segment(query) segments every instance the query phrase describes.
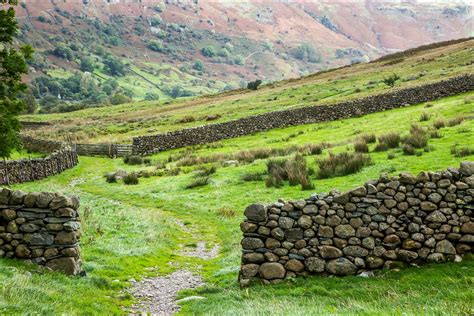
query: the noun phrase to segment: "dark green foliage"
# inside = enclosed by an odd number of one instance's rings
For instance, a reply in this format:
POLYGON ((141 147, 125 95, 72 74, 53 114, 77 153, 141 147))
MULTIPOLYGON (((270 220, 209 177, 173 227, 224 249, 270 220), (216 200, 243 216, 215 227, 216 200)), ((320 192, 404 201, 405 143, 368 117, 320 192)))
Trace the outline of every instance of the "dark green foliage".
POLYGON ((217 52, 214 46, 210 45, 201 49, 202 56, 203 55, 207 57, 215 57, 217 54, 217 52))
POLYGON ((149 42, 151 43, 148 44, 148 48, 154 51, 158 52, 162 52, 164 51, 164 47, 162 43, 157 41, 153 41, 155 40, 149 42))
POLYGON ((137 174, 135 173, 131 173, 123 177, 123 180, 124 184, 129 185, 137 185, 139 183, 139 179, 137 174))
POLYGON ((149 92, 145 94, 144 100, 149 101, 156 101, 160 99, 158 98, 160 98, 158 94, 150 92, 149 92))
POLYGON ((321 56, 319 52, 309 43, 304 43, 299 46, 291 51, 292 55, 296 58, 300 60, 305 61, 312 63, 319 63, 321 60, 321 56))
POLYGON ((106 181, 108 183, 115 183, 117 182, 117 178, 115 173, 109 173, 105 175, 106 181))
POLYGON ((193 188, 205 186, 209 184, 210 182, 210 178, 208 177, 199 177, 184 187, 187 189, 193 189, 193 188))
POLYGON ((263 84, 262 83, 262 80, 258 79, 257 80, 250 82, 247 84, 247 88, 251 90, 257 90, 259 85, 263 84))
POLYGON ((115 105, 127 103, 132 101, 130 98, 121 93, 115 93, 110 99, 110 103, 113 105, 115 105))
POLYGON ((132 156, 125 156, 123 159, 124 163, 125 163, 129 165, 138 165, 143 164, 143 160, 142 157, 134 155, 130 155, 132 156))
POLYGON ((391 160, 395 158, 396 157, 394 153, 388 153, 387 155, 387 159, 391 160))
POLYGON ((317 162, 319 166, 319 170, 316 176, 321 179, 329 178, 339 176, 343 176, 359 172, 361 170, 372 162, 370 156, 363 154, 359 153, 355 153, 343 152, 344 153, 336 154, 330 153, 328 157, 322 159, 318 159, 317 162))
POLYGON ((396 83, 400 78, 400 76, 394 73, 388 77, 383 78, 382 82, 387 85, 391 87, 394 87, 396 83))
POLYGON ((211 175, 216 173, 217 169, 215 166, 209 166, 211 167, 207 167, 199 169, 195 174, 195 178, 198 178, 207 177, 211 175))
POLYGON ((451 148, 451 154, 457 157, 464 157, 472 155, 474 155, 474 148, 466 147, 458 148, 455 146, 451 148))
POLYGON ((72 60, 74 57, 74 55, 71 49, 63 43, 57 43, 56 46, 56 48, 51 52, 56 56, 66 60, 72 60))
MULTIPOLYGON (((23 74, 26 74, 28 69, 27 62, 32 57, 33 51, 30 46, 23 46, 19 48, 15 48, 13 44, 13 40, 18 31, 17 23, 15 19, 15 12, 13 8, 6 10, 0 10, 0 157, 4 159, 10 157, 13 150, 22 148, 19 136, 20 126, 18 115, 24 111, 25 105, 23 101, 17 98, 18 94, 26 91, 26 85, 21 82, 23 74)), ((11 0, 10 4, 15 4, 11 0)))
POLYGON ((180 86, 177 85, 173 87, 169 93, 170 96, 175 99, 179 97, 185 97, 192 96, 195 94, 192 92, 184 89, 180 86))
POLYGON ((104 66, 104 71, 113 76, 121 76, 125 75, 125 67, 121 61, 115 57, 111 55, 109 55, 103 60, 104 66))
POLYGON ((82 58, 81 57, 80 64, 80 69, 83 71, 92 72, 90 73, 94 72, 94 65, 91 59, 89 58, 84 58, 86 57, 82 58))
POLYGON ((402 150, 403 148, 403 153, 406 155, 414 155, 416 154, 416 150, 412 145, 408 144, 404 144, 402 150))
POLYGON ((396 133, 388 133, 378 137, 378 139, 379 143, 375 146, 375 151, 384 151, 390 148, 395 148, 399 146, 400 140, 400 135, 396 133))
POLYGON ((193 66, 193 70, 194 69, 198 71, 204 71, 205 68, 203 62, 200 60, 196 60, 193 66))

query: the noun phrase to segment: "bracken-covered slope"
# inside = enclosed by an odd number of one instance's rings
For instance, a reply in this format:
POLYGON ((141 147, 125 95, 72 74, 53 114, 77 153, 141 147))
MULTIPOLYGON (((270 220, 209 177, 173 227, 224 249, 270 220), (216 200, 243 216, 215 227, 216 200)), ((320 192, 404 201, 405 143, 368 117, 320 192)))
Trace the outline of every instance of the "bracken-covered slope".
POLYGON ((404 3, 372 1, 256 1, 239 2, 219 1, 179 1, 81 0, 67 1, 35 0, 22 2, 16 9, 22 30, 21 41, 32 43, 37 52, 30 79, 46 74, 56 78, 67 78, 79 71, 82 82, 90 80, 85 71, 92 72, 102 96, 94 98, 36 83, 36 98, 61 95, 62 100, 96 102, 103 101, 111 88, 101 89, 108 79, 114 79, 130 97, 142 100, 148 92, 148 98, 166 98, 202 94, 241 86, 256 78, 272 81, 296 77, 317 71, 358 61, 370 60, 390 52, 406 49, 428 43, 463 37, 472 35, 472 13, 468 1, 456 1, 433 3, 410 1, 404 3), (124 74, 111 72, 105 65, 109 54, 125 64, 124 74))

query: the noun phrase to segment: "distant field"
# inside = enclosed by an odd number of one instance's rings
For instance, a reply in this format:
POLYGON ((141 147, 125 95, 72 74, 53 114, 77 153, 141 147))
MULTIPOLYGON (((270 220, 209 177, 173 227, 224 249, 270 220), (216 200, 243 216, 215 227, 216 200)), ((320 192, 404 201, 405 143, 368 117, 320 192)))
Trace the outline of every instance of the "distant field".
POLYGON ((383 78, 395 73, 401 77, 395 88, 401 88, 444 79, 464 73, 472 73, 474 69, 472 57, 474 50, 474 39, 465 42, 429 50, 421 51, 405 58, 394 58, 370 64, 360 64, 336 70, 292 80, 269 84, 256 91, 233 91, 213 96, 207 96, 185 100, 180 100, 165 102, 140 102, 60 114, 23 116, 22 120, 33 121, 54 121, 54 126, 30 132, 34 135, 46 138, 63 139, 84 142, 113 142, 130 143, 133 136, 159 133, 189 127, 235 119, 265 112, 303 106, 331 103, 352 98, 358 98, 388 90, 388 86, 381 82, 383 78))
MULTIPOLYGON (((314 192, 326 192, 332 189, 346 190, 385 173, 394 175, 402 171, 417 173, 424 170, 442 170, 466 160, 474 160, 474 118, 474 91, 432 102, 344 120, 279 129, 192 148, 163 152, 151 157, 151 165, 129 166, 119 159, 81 157, 78 166, 59 175, 37 182, 13 186, 27 191, 48 190, 81 195, 83 235, 81 249, 88 278, 69 278, 53 273, 36 272, 36 268, 5 259, 0 259, 0 312, 26 313, 33 310, 41 314, 91 314, 101 311, 117 315, 133 302, 130 295, 123 291, 131 278, 137 279, 145 275, 166 274, 176 269, 185 268, 203 275, 207 285, 197 290, 181 293, 181 297, 193 295, 203 296, 205 300, 193 300, 182 303, 184 313, 219 315, 264 314, 298 315, 327 314, 473 314, 474 258, 467 256, 463 262, 407 268, 400 271, 381 272, 374 278, 349 277, 345 278, 303 278, 276 286, 258 286, 243 290, 238 289, 237 276, 240 264, 240 241, 242 234, 238 228, 246 205, 256 202, 269 203, 281 198, 294 200, 307 197, 314 192), (327 142, 333 146, 319 154, 306 154, 304 158, 310 168, 318 172, 317 160, 334 153, 354 151, 353 142, 363 133, 373 133, 377 136, 394 131, 406 137, 412 124, 417 124, 434 133, 434 123, 442 119, 446 127, 440 127, 436 136, 429 139, 427 146, 416 150, 417 155, 405 155, 401 147, 378 152, 373 151, 376 144, 369 144, 369 154, 373 162, 358 173, 321 180, 314 175, 309 176, 316 189, 306 191, 286 183, 280 188, 266 187, 264 178, 253 181, 243 181, 243 175, 265 173, 267 159, 227 166, 225 155, 259 149, 282 148, 327 142), (223 159, 203 165, 218 168, 207 185, 190 189, 184 188, 194 181, 200 165, 192 164, 180 167, 179 175, 170 174, 187 159, 209 157, 224 154, 223 159), (131 171, 159 171, 163 174, 140 179, 139 185, 127 186, 122 183, 106 183, 103 174, 120 169, 131 171), (184 256, 179 252, 194 245, 203 240, 210 246, 221 244, 220 256, 207 261, 184 256), (188 228, 189 232, 183 230, 177 219, 188 228), (467 149, 462 157, 458 154, 461 149, 467 149)), ((333 84, 308 78, 318 83, 304 87, 300 82, 294 90, 276 86, 281 96, 325 86, 328 92, 333 84)), ((246 94, 244 108, 259 107, 250 100, 266 99, 272 89, 268 87, 256 93, 246 94)), ((96 110, 99 124, 111 124, 119 116, 105 117, 109 108, 96 110)), ((68 115, 79 118, 87 121, 94 115, 92 110, 68 115)), ((432 68, 438 75, 427 75, 420 80, 440 80, 440 70, 432 68)), ((119 125, 111 138, 126 139, 130 134, 121 135, 119 125)), ((471 49, 470 45, 460 52, 464 61, 471 49)), ((123 116, 135 113, 119 105, 123 116)), ((468 71, 468 67, 461 66, 452 71, 458 73, 468 71)), ((370 82, 361 73, 355 82, 370 82)), ((350 90, 355 88, 346 82, 340 89, 350 90)), ((383 74, 372 72, 369 76, 381 78, 383 74)), ((206 109, 204 105, 196 105, 196 109, 206 109)), ((98 134, 93 140, 104 139, 98 134)), ((178 126, 171 124, 162 129, 178 126)), ((380 84, 375 89, 384 89, 380 84)))

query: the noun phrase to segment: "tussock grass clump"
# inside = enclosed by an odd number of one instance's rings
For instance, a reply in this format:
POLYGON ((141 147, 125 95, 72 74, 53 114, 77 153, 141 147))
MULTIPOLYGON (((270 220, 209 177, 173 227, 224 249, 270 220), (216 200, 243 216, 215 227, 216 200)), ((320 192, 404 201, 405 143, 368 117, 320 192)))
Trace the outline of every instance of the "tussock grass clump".
POLYGON ((465 118, 461 116, 460 116, 458 117, 457 117, 450 119, 446 122, 446 126, 451 127, 456 126, 460 124, 464 121, 465 118))
POLYGON ((395 157, 396 159, 396 155, 393 153, 388 153, 387 155, 387 159, 390 160, 394 159, 395 157))
POLYGON ((197 170, 196 174, 195 172, 195 177, 198 178, 203 177, 207 177, 211 175, 216 173, 217 169, 216 166, 209 166, 211 167, 207 167, 197 170))
POLYGON ((440 129, 445 127, 446 123, 443 119, 439 119, 437 120, 433 123, 433 127, 436 129, 440 129))
POLYGON ((474 154, 474 148, 467 147, 463 147, 459 148, 455 146, 451 148, 451 154, 457 157, 465 157, 474 154))
POLYGON ((369 151, 369 149, 367 143, 362 140, 360 140, 355 143, 354 144, 354 148, 355 152, 362 153, 368 153, 369 151))
POLYGON ((131 174, 127 174, 124 178, 123 176, 123 181, 125 185, 137 185, 139 183, 139 179, 137 174, 135 173, 129 173, 131 174))
POLYGON ((391 148, 396 148, 399 146, 400 140, 400 135, 397 133, 388 133, 382 135, 378 137, 378 143, 375 148, 375 151, 384 151, 391 148))
POLYGON ((202 187, 208 185, 210 182, 210 178, 208 177, 202 177, 198 178, 193 181, 185 186, 185 189, 192 189, 198 187, 202 187))
POLYGON ((217 215, 226 218, 232 218, 236 216, 237 212, 234 210, 228 207, 222 207, 217 210, 217 215))
POLYGON ((408 144, 404 144, 402 148, 404 155, 414 155, 416 154, 416 150, 412 145, 408 144))
POLYGON ((329 178, 339 176, 343 176, 359 172, 361 170, 372 162, 370 156, 363 154, 359 153, 355 153, 343 152, 344 153, 336 154, 330 153, 328 157, 322 159, 316 160, 319 166, 319 170, 317 174, 318 179, 322 179, 329 178))
POLYGON ((368 144, 377 142, 376 141, 376 137, 375 134, 371 133, 367 133, 360 135, 359 138, 364 141, 364 142, 368 144))
POLYGON ((138 165, 143 164, 143 160, 142 157, 134 155, 130 155, 132 156, 127 156, 123 157, 123 160, 125 164, 132 165, 138 165))
POLYGON ((284 181, 288 181, 291 186, 300 184, 303 191, 304 190, 309 190, 314 188, 309 177, 310 172, 307 167, 306 162, 303 156, 298 154, 290 159, 272 159, 267 162, 267 170, 266 187, 283 187, 284 181))
POLYGON ((263 179, 264 173, 254 172, 252 173, 246 173, 241 176, 242 181, 248 182, 255 181, 262 181, 263 179))
POLYGON ((177 120, 177 123, 188 123, 193 122, 197 119, 195 117, 191 116, 186 116, 182 118, 177 120))
POLYGON ((441 132, 437 130, 433 130, 429 132, 429 137, 432 138, 441 138, 444 136, 440 133, 441 132))
POLYGON ((428 112, 423 112, 420 117, 419 120, 421 122, 429 121, 431 117, 431 114, 427 113, 428 112))
POLYGON ((427 146, 429 137, 428 131, 419 125, 417 124, 413 124, 410 129, 410 134, 402 139, 403 144, 412 146, 414 148, 423 148, 427 146))

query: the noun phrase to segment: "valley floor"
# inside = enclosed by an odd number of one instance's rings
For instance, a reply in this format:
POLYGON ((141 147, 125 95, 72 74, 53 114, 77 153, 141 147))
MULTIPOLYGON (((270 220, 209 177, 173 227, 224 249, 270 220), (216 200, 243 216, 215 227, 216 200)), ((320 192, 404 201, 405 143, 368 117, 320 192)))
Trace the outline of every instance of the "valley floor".
POLYGON ((82 235, 82 255, 87 277, 72 278, 7 259, 0 259, 0 314, 36 313, 41 314, 119 314, 130 310, 136 302, 128 290, 135 282, 147 277, 164 276, 179 270, 186 270, 202 277, 206 285, 179 293, 178 299, 197 295, 204 298, 180 302, 182 314, 235 315, 239 314, 288 315, 333 314, 472 314, 474 310, 474 259, 467 255, 462 262, 404 268, 399 271, 381 271, 372 278, 353 277, 337 278, 310 277, 291 280, 275 286, 256 286, 242 290, 238 287, 237 276, 240 266, 240 224, 245 206, 255 202, 269 203, 281 198, 294 200, 307 197, 313 192, 326 192, 334 188, 344 191, 386 172, 393 175, 403 171, 416 173, 426 170, 442 170, 466 160, 474 160, 474 125, 473 116, 474 92, 432 102, 340 121, 306 125, 270 131, 186 150, 163 152, 152 157, 152 166, 129 166, 119 159, 81 157, 78 166, 59 175, 38 182, 15 185, 15 189, 30 191, 57 191, 81 196, 82 235), (447 121, 462 116, 464 121, 438 129, 440 138, 430 138, 427 148, 419 150, 417 155, 404 155, 401 147, 375 153, 373 144, 368 144, 373 164, 352 175, 321 180, 311 175, 315 190, 303 192, 300 187, 286 184, 279 188, 267 188, 263 180, 243 181, 242 176, 249 173, 262 173, 266 170, 265 159, 225 166, 223 162, 214 162, 218 172, 211 175, 209 185, 189 189, 184 188, 193 181, 199 166, 182 166, 180 174, 174 176, 170 170, 163 175, 140 179, 140 184, 128 186, 121 183, 106 183, 103 174, 119 170, 136 171, 143 170, 154 171, 159 163, 172 171, 185 158, 226 154, 256 148, 285 148, 289 146, 329 142, 333 146, 319 155, 305 155, 309 167, 317 169, 317 159, 331 152, 353 151, 353 141, 363 133, 373 133, 379 136, 388 132, 407 134, 413 122, 427 128, 440 118, 447 121), (190 256, 195 251, 209 252, 218 248, 218 256, 190 256), (461 158, 458 153, 464 148, 468 149, 461 158), (426 118, 420 122, 423 112, 426 118))

